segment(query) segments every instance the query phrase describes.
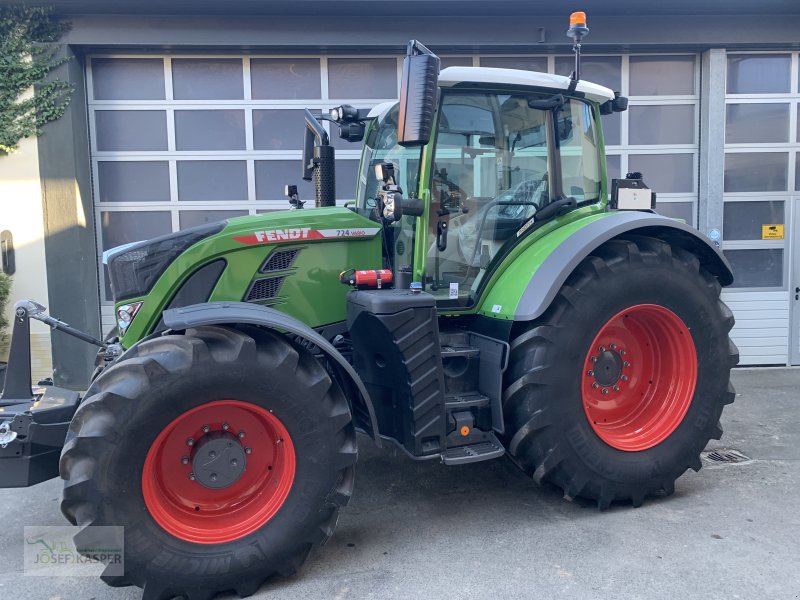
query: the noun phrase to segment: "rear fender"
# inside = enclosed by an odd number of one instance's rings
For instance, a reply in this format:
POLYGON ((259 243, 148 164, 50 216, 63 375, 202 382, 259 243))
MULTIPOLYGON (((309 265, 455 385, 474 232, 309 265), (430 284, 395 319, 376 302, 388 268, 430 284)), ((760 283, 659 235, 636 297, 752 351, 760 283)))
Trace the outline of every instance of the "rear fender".
POLYGON ((283 333, 288 332, 316 345, 329 359, 341 378, 351 383, 357 392, 350 400, 356 425, 362 428, 372 437, 376 444, 380 446, 377 422, 373 405, 369 395, 362 381, 351 365, 331 343, 317 332, 300 321, 269 307, 239 302, 211 302, 167 310, 163 314, 163 321, 168 329, 179 330, 208 325, 225 325, 250 324, 283 333))
MULTIPOLYGON (((575 230, 558 244, 542 259, 538 241, 533 244, 515 260, 524 261, 530 252, 531 275, 527 284, 522 288, 514 309, 504 314, 490 314, 492 306, 488 306, 481 311, 488 315, 520 321, 529 321, 540 317, 547 309, 569 276, 581 262, 599 247, 610 240, 631 234, 655 237, 687 250, 698 257, 703 268, 717 277, 722 287, 733 283, 733 275, 728 261, 717 247, 697 230, 681 222, 652 213, 638 212, 609 212, 602 218, 590 220, 582 227, 575 230)), ((503 285, 504 273, 494 286, 503 285)), ((495 304, 493 312, 499 313, 495 304)), ((548 238, 543 238, 540 243, 544 243, 548 238)), ((518 276, 518 272, 507 275, 518 276)))

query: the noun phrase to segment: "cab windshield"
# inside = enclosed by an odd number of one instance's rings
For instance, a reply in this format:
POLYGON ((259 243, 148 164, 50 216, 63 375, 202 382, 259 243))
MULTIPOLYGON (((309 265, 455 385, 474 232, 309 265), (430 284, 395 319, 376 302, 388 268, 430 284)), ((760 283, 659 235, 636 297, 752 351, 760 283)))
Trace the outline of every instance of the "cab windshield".
MULTIPOLYGON (((360 167, 357 198, 359 211, 369 217, 374 211, 376 198, 382 182, 377 180, 374 168, 379 162, 389 162, 394 165, 397 183, 402 189, 404 198, 417 198, 418 194, 422 147, 404 147, 397 144, 397 131, 398 105, 395 105, 379 119, 369 133, 366 139, 360 167)), ((396 223, 384 228, 384 240, 387 247, 386 254, 392 268, 413 264, 413 254, 416 217, 404 216, 396 223)))

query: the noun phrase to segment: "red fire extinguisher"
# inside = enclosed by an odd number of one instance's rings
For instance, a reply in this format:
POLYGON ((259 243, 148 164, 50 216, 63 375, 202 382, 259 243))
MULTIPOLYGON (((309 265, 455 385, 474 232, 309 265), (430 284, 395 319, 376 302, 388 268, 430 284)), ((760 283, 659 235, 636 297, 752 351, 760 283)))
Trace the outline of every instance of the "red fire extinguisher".
POLYGON ((392 271, 388 269, 372 270, 361 270, 351 269, 341 273, 339 277, 341 283, 360 289, 381 289, 385 287, 390 287, 393 282, 393 275, 392 271))

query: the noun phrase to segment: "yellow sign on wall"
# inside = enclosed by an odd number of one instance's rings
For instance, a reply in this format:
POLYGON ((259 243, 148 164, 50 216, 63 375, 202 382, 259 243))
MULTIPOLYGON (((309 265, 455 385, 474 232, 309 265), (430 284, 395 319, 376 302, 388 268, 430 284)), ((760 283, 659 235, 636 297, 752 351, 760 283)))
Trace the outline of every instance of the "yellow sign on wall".
POLYGON ((780 240, 784 239, 784 224, 763 224, 762 227, 762 240, 780 240))

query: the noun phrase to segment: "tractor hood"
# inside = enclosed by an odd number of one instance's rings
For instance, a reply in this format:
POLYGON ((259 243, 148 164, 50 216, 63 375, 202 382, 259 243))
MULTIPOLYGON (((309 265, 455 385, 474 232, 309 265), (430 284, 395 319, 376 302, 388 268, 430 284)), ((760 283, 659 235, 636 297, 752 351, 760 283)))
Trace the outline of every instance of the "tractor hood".
POLYGON ((211 301, 241 301, 270 306, 298 318, 312 327, 344 320, 347 288, 337 280, 340 273, 348 268, 368 269, 381 267, 381 231, 378 224, 347 208, 331 207, 281 211, 235 218, 109 251, 107 261, 115 302, 115 314, 136 304, 136 313, 123 334, 123 346, 128 339, 132 343, 157 330, 163 310, 211 301))

